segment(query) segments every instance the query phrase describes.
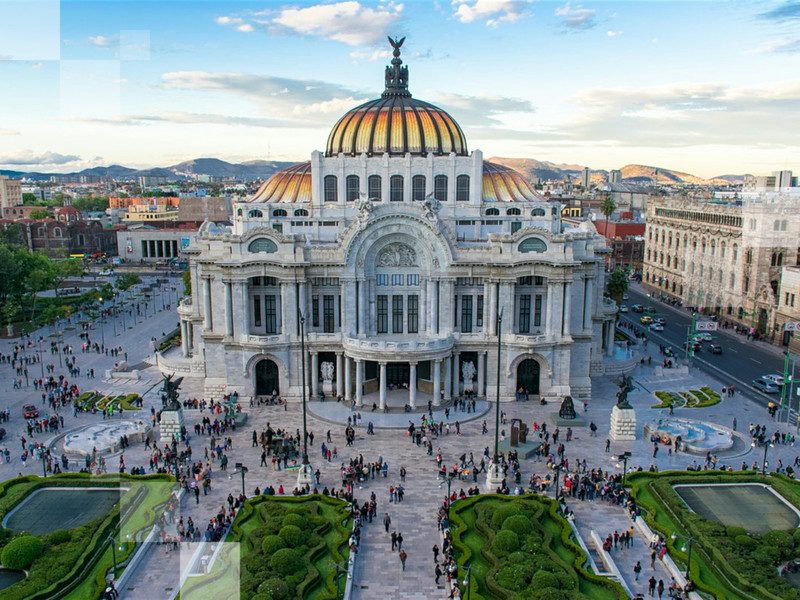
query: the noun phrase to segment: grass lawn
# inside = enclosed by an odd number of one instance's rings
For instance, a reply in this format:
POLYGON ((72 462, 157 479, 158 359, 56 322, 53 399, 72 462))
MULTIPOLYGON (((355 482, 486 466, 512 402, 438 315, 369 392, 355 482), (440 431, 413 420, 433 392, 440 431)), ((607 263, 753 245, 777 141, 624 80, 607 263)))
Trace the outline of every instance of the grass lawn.
POLYGON ((471 568, 470 576, 471 597, 476 600, 486 600, 498 598, 519 599, 558 598, 566 600, 621 600, 626 597, 624 590, 617 584, 587 571, 587 557, 574 540, 568 523, 558 514, 556 502, 538 495, 512 496, 487 495, 460 500, 452 505, 450 511, 450 524, 459 567, 459 579, 463 579, 468 564, 471 568))

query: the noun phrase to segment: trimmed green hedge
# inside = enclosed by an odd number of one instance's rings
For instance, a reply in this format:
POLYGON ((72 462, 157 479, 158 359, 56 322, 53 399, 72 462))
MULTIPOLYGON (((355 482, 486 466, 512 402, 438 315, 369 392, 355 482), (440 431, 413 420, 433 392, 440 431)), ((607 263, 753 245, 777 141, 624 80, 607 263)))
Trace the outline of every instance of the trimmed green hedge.
POLYGON ((627 597, 622 587, 610 580, 591 573, 586 567, 587 557, 572 537, 572 529, 559 513, 556 501, 537 495, 508 496, 496 495, 483 495, 457 501, 450 507, 450 526, 459 566, 459 576, 463 575, 468 563, 471 567, 471 597, 476 600, 521 600, 525 599, 556 600, 621 600, 627 597))
POLYGON ((706 385, 697 390, 681 391, 677 392, 661 391, 654 392, 654 394, 660 402, 650 407, 658 409, 663 409, 672 407, 677 408, 683 407, 690 408, 703 408, 715 405, 721 401, 721 396, 706 385))
POLYGON ((771 531, 760 536, 736 527, 726 527, 718 522, 707 520, 690 510, 673 489, 675 484, 730 483, 756 483, 770 485, 789 502, 800 508, 800 483, 781 475, 771 474, 763 477, 756 472, 746 471, 726 473, 715 471, 695 472, 672 471, 659 473, 639 472, 630 474, 626 481, 644 516, 650 527, 665 537, 671 554, 685 562, 688 556, 680 549, 684 541, 679 537, 675 543, 670 537, 673 532, 692 536, 695 540, 691 569, 692 579, 702 591, 712 594, 719 600, 732 600, 747 597, 769 600, 800 600, 800 590, 775 573, 780 563, 800 555, 800 535, 795 532, 771 531))
POLYGON ((44 551, 44 544, 40 538, 32 535, 21 535, 14 538, 3 547, 0 557, 3 566, 7 568, 16 570, 25 569, 31 565, 34 561, 44 551))

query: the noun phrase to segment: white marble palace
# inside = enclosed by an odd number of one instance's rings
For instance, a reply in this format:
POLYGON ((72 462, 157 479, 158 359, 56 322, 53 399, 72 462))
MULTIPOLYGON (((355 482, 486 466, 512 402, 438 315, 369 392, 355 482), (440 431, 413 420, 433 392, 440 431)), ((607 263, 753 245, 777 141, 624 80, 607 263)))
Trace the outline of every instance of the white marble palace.
POLYGON ((241 396, 278 394, 291 401, 301 398, 301 327, 304 334, 309 398, 338 396, 362 404, 426 406, 429 399, 437 404, 467 390, 494 399, 497 373, 497 340, 501 334, 500 391, 502 400, 513 400, 519 390, 554 401, 568 394, 580 400, 591 395, 590 373, 602 372, 603 355, 612 351, 616 305, 603 299, 604 273, 598 250, 604 245, 591 226, 568 228, 560 221, 560 205, 541 198, 518 172, 484 160, 480 150, 470 151, 459 124, 445 111, 411 96, 407 72, 396 46, 381 97, 351 109, 333 125, 324 151, 271 177, 248 201, 234 205, 233 226, 205 223, 188 253, 193 294, 179 306, 183 356, 163 363, 161 368, 205 377, 207 397, 237 391, 241 396))

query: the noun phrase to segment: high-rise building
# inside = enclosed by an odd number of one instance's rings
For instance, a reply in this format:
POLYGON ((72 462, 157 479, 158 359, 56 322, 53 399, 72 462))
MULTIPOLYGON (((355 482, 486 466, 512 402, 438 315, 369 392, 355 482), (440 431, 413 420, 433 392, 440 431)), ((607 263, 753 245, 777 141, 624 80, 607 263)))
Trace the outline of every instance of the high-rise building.
POLYGON ((588 190, 590 186, 591 174, 589 167, 585 167, 582 172, 581 184, 584 189, 588 190))
POLYGON ((609 174, 608 182, 611 184, 621 183, 622 179, 622 175, 620 170, 612 170, 609 174))
POLYGON ((21 205, 22 203, 22 197, 21 184, 20 180, 12 179, 5 176, 0 176, 0 208, 4 209, 21 205))

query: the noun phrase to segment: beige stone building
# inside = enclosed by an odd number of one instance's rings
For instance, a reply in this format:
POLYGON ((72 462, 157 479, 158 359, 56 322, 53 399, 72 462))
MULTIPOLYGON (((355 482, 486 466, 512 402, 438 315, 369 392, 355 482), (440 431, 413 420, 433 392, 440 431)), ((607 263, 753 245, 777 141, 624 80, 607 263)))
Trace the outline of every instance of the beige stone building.
POLYGON ((5 176, 0 176, 0 209, 5 209, 17 206, 22 205, 22 199, 21 182, 15 179, 11 179, 5 176))
POLYGON ((705 313, 717 315, 725 320, 754 328, 777 344, 784 341, 778 319, 779 297, 783 267, 798 265, 799 218, 800 196, 792 194, 765 192, 758 194, 746 194, 736 202, 722 203, 668 199, 648 205, 643 276, 643 285, 662 298, 678 298, 684 305, 700 307, 705 313))
POLYGON ((788 346, 793 353, 800 353, 800 332, 787 331, 785 327, 786 323, 793 323, 800 322, 800 266, 784 266, 782 272, 780 290, 776 320, 777 329, 781 336, 781 341, 784 346, 788 346))

